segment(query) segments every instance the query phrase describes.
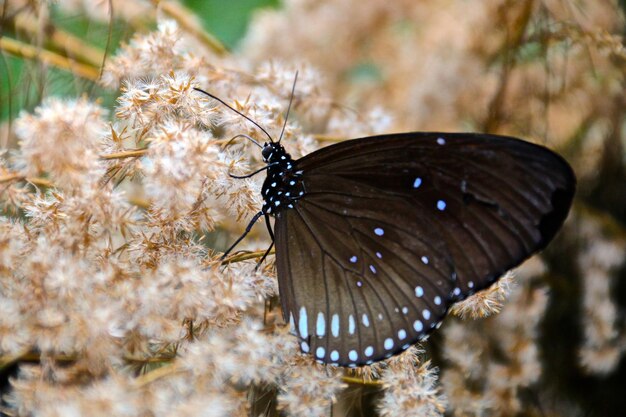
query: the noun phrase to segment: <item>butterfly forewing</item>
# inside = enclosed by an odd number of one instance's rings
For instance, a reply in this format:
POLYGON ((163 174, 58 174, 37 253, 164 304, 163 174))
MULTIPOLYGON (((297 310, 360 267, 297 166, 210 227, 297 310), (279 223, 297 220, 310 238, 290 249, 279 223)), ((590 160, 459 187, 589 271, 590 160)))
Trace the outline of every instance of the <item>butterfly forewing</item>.
POLYGON ((358 139, 323 148, 295 162, 305 193, 291 208, 276 214, 276 256, 283 311, 301 340, 301 348, 323 362, 351 366, 366 364, 398 353, 422 338, 441 321, 452 303, 488 286, 501 275, 547 244, 563 222, 571 204, 575 185, 573 173, 565 161, 547 149, 512 138, 488 135, 429 133, 413 133, 358 139))

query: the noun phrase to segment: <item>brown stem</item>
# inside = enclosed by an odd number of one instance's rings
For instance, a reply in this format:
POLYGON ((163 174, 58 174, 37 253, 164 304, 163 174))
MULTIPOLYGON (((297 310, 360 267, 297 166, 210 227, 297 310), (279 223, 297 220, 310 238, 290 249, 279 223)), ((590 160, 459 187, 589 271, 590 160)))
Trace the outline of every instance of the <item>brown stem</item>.
MULTIPOLYGON (((224 264, 224 265, 236 262, 239 262, 247 260, 261 258, 264 254, 266 250, 258 250, 260 251, 251 252, 239 253, 232 255, 221 261, 220 260, 209 262, 209 265, 215 265, 224 264)), ((275 250, 271 250, 268 254, 275 254, 275 250)))
POLYGON ((78 76, 96 82, 100 73, 99 68, 77 62, 73 60, 47 50, 38 48, 28 44, 10 38, 0 37, 0 50, 4 51, 10 54, 23 58, 37 60, 45 64, 69 71, 78 76))
POLYGON ((347 138, 341 136, 325 134, 315 134, 314 133, 313 138, 321 142, 330 142, 332 143, 341 142, 347 139, 347 138))
POLYGON ((21 13, 12 18, 8 18, 5 22, 10 30, 12 29, 15 33, 24 33, 32 37, 37 37, 42 30, 45 34, 45 47, 57 53, 62 56, 90 66, 97 67, 101 65, 104 55, 104 51, 86 43, 81 39, 69 33, 57 28, 53 25, 49 23, 42 24, 29 13, 21 13))
POLYGON ((42 178, 31 177, 27 177, 17 173, 8 173, 0 176, 0 183, 3 183, 15 181, 25 181, 39 186, 46 187, 53 187, 53 183, 46 179, 42 178))
POLYGON ((100 156, 101 159, 108 160, 122 159, 127 158, 144 156, 147 152, 147 148, 140 148, 142 149, 127 150, 119 152, 103 155, 100 156))
POLYGON ((383 385, 382 382, 378 381, 366 380, 363 378, 351 377, 347 376, 343 376, 341 380, 347 383, 356 384, 366 386, 374 386, 379 387, 383 385))

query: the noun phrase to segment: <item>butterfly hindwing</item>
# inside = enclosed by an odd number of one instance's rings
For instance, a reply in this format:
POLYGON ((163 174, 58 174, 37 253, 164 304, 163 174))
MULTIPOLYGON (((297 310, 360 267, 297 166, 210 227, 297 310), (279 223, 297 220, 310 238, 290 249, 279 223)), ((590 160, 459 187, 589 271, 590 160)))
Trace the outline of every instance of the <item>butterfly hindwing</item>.
MULTIPOLYGON (((379 360, 405 349, 425 336, 446 314, 451 287, 452 268, 442 247, 433 246, 426 240, 414 239, 404 230, 395 226, 385 210, 371 210, 359 217, 349 214, 360 205, 374 203, 374 207, 381 207, 382 200, 372 202, 355 196, 345 197, 339 208, 328 204, 323 195, 313 195, 298 203, 294 209, 281 212, 276 223, 276 242, 286 249, 285 256, 277 256, 278 277, 288 277, 287 281, 279 280, 285 313, 303 342, 303 350, 311 352, 318 360, 347 366, 364 364, 379 360)), ((398 209, 398 216, 408 215, 411 207, 405 206, 398 209)))
POLYGON ((348 366, 361 365, 382 359, 405 349, 428 333, 441 320, 452 303, 490 285, 502 274, 545 246, 552 238, 565 218, 573 197, 575 180, 570 168, 560 157, 545 148, 512 138, 489 135, 426 133, 412 133, 352 140, 324 148, 294 162, 301 178, 304 195, 289 209, 276 214, 276 256, 283 311, 302 340, 302 348, 324 362, 348 366))

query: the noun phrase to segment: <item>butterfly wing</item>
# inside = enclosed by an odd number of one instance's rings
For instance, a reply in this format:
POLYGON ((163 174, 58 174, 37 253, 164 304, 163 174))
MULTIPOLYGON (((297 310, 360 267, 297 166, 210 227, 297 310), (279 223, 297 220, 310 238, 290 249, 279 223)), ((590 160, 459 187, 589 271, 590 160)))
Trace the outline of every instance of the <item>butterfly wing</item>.
POLYGON ((489 135, 432 133, 412 133, 358 139, 323 148, 295 162, 302 174, 305 195, 290 209, 277 214, 276 226, 277 268, 284 314, 291 321, 302 341, 302 350, 313 353, 319 361, 347 366, 363 365, 396 354, 422 338, 442 320, 451 304, 492 284, 499 276, 545 246, 552 238, 566 217, 573 197, 576 179, 564 159, 545 148, 512 138, 489 135))

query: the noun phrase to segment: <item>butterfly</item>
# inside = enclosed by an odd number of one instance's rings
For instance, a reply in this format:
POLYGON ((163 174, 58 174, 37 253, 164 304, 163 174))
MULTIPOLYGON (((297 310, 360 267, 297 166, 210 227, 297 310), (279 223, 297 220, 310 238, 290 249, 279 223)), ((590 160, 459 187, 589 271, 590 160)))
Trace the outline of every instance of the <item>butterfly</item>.
MULTIPOLYGON (((251 119, 238 112, 265 132, 270 140, 262 145, 251 138, 261 149, 265 167, 251 174, 268 171, 262 186, 263 206, 228 252, 243 238, 260 217, 264 216, 275 250, 276 264, 283 315, 299 339, 301 350, 323 363, 349 367, 368 365, 400 353, 421 340, 440 325, 451 305, 491 285, 503 274, 546 246, 554 237, 568 214, 576 187, 575 174, 564 159, 547 148, 511 137, 471 133, 415 132, 359 138, 331 145, 294 160, 282 145, 251 119), (275 220, 273 231, 269 219, 271 215, 275 220)), ((218 98, 198 89, 232 108, 218 98)))

